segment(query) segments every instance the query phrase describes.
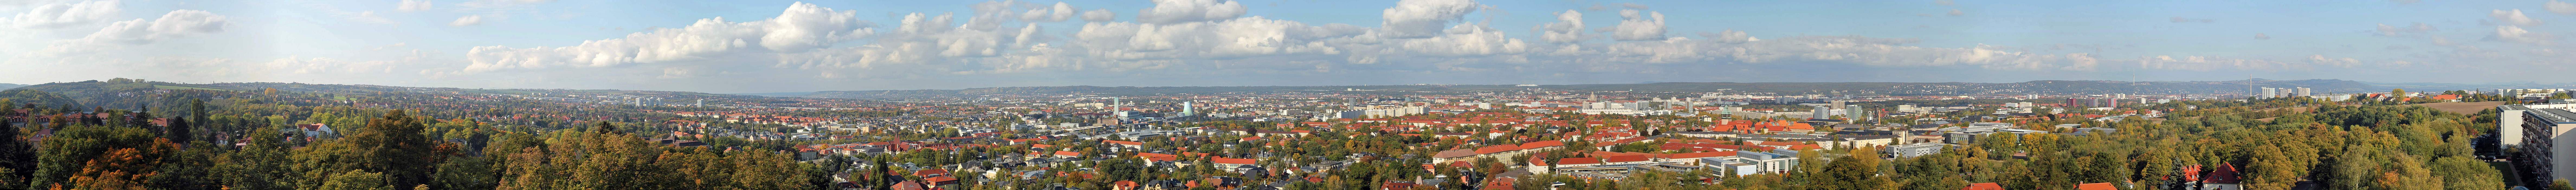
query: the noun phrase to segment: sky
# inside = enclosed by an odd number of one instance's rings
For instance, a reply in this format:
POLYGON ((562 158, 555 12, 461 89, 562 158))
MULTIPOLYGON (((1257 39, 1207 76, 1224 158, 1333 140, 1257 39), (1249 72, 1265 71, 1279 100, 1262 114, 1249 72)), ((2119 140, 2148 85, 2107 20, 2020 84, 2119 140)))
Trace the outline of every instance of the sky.
POLYGON ((730 93, 1045 86, 1267 86, 1449 84, 1578 84, 1658 82, 2016 82, 2034 80, 2168 81, 2264 79, 2339 79, 2378 82, 2568 82, 2576 53, 2576 3, 2553 0, 2238 1, 1862 0, 1760 1, 1189 0, 1007 1, 351 0, 312 1, 0 0, 0 83, 37 83, 130 78, 175 82, 285 82, 476 88, 630 89, 730 93))

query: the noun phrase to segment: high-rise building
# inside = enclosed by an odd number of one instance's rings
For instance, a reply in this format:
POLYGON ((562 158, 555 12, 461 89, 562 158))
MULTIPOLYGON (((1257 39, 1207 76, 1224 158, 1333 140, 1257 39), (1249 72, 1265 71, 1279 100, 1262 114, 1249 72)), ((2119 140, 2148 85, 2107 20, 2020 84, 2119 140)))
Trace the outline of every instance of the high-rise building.
POLYGON ((1815 107, 1810 118, 1815 119, 1823 119, 1830 118, 1833 109, 1830 107, 1820 105, 1815 107))
POLYGON ((2280 97, 2281 95, 2279 88, 2267 87, 2263 87, 2259 92, 2257 97, 2264 98, 2273 98, 2280 97))
POLYGON ((2313 95, 2311 89, 2307 87, 2297 87, 2294 92, 2292 96, 2302 97, 2307 96, 2313 95))
POLYGON ((2081 105, 2078 98, 2068 98, 2064 100, 2063 104, 2061 104, 2061 107, 2077 107, 2081 105))
POLYGON ((2523 175, 2539 181, 2551 181, 2559 179, 2570 179, 2571 174, 2576 174, 2576 140, 2562 141, 2572 131, 2576 131, 2576 113, 2569 109, 2576 109, 2576 103, 2566 103, 2562 101, 2552 101, 2557 103, 2505 105, 2499 106, 2498 131, 2499 148, 2519 147, 2521 158, 2518 164, 2534 175, 2523 175))

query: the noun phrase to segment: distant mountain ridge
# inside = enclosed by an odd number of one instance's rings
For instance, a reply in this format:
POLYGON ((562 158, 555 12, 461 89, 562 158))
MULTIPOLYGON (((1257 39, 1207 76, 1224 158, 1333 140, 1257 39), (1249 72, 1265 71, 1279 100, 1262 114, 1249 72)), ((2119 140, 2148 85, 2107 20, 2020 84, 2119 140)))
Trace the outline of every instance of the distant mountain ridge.
POLYGON ((1741 93, 1820 93, 1838 91, 1851 94, 1942 95, 2031 94, 2184 94, 2247 93, 2262 87, 2309 87, 2316 93, 2347 93, 2384 91, 2389 88, 2353 81, 2332 79, 2280 80, 2251 79, 2232 81, 2099 81, 2046 80, 2010 83, 1921 82, 1669 82, 1633 84, 1591 84, 1523 86, 1511 85, 1378 85, 1356 86, 1230 86, 1208 87, 1113 87, 1089 86, 1009 87, 975 88, 948 90, 933 89, 923 90, 818 91, 800 95, 804 97, 837 98, 882 98, 924 96, 961 96, 1003 94, 1050 94, 1091 93, 1113 95, 1180 94, 1205 94, 1239 92, 1337 91, 1353 89, 1390 91, 1453 92, 1486 91, 1505 91, 1535 88, 1549 90, 1670 92, 1712 92, 1723 91, 1741 93))
POLYGON ((0 83, 0 90, 12 89, 20 87, 30 86, 32 85, 22 84, 4 83, 0 83))

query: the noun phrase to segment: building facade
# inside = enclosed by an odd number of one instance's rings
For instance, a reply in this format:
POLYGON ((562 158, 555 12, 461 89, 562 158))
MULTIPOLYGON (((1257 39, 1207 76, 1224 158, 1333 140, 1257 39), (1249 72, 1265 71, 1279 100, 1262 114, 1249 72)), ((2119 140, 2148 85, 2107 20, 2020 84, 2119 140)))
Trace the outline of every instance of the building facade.
POLYGON ((2505 105, 2499 106, 2502 112, 2498 119, 2500 143, 2501 148, 2518 148, 2520 159, 2515 163, 2524 168, 2530 168, 2531 175, 2525 176, 2540 181, 2550 181, 2558 179, 2569 179, 2568 174, 2576 174, 2576 163, 2569 163, 2576 160, 2576 140, 2565 134, 2571 131, 2576 131, 2576 113, 2569 109, 2576 109, 2576 103, 2562 103, 2566 101, 2552 100, 2556 103, 2505 105))

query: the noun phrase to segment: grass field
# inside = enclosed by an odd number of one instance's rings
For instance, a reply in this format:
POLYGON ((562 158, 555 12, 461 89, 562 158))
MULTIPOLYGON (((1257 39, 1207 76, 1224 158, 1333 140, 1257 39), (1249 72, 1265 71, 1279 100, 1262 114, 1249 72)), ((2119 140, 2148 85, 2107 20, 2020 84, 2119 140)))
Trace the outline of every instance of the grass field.
POLYGON ((2494 101, 2488 102, 2456 102, 2436 103, 2414 104, 2415 105, 2428 107, 2443 111, 2461 114, 2473 114, 2505 104, 2504 102, 2494 101))

